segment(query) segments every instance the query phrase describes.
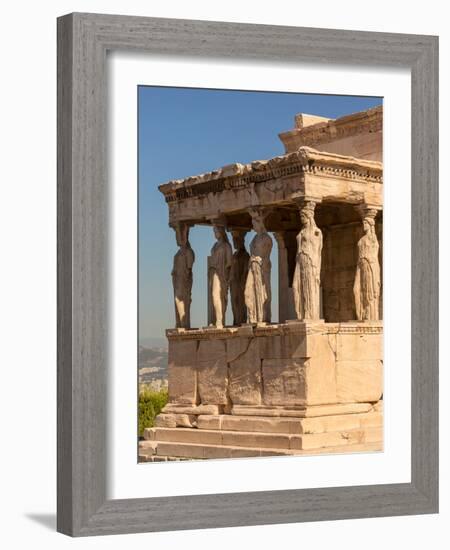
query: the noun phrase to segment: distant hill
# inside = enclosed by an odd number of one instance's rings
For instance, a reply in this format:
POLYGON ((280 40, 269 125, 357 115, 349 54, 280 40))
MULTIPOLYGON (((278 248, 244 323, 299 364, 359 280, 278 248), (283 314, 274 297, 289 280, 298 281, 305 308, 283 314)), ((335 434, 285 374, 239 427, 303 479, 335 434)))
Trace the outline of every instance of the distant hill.
POLYGON ((167 350, 168 346, 168 343, 167 338, 163 337, 140 337, 139 340, 139 344, 144 347, 154 349, 162 348, 167 350))
POLYGON ((167 348, 157 347, 146 347, 140 344, 139 349, 139 384, 145 384, 150 385, 157 389, 167 385, 167 380, 168 376, 167 372, 168 366, 168 355, 167 348))

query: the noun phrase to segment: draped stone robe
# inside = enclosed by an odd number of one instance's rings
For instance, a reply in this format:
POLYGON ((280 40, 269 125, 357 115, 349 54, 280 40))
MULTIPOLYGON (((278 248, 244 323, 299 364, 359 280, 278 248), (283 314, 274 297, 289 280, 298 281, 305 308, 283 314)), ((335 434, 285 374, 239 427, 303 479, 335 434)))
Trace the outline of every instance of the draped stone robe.
POLYGON ((209 268, 208 273, 210 298, 209 302, 211 310, 211 320, 214 325, 224 325, 228 299, 228 291, 229 287, 230 271, 232 263, 232 249, 230 243, 226 241, 217 241, 212 248, 209 260, 209 268), (217 306, 220 302, 220 308, 217 306))
POLYGON ((379 259, 379 245, 375 234, 367 233, 358 242, 358 260, 354 285, 354 296, 355 300, 356 316, 358 320, 379 320, 379 305, 381 281, 379 259))
POLYGON ((271 268, 270 255, 272 248, 272 240, 268 233, 264 232, 256 235, 253 239, 250 245, 250 254, 249 267, 245 290, 245 302, 248 312, 248 321, 251 323, 264 322, 270 322, 271 318, 271 280, 270 282, 271 268))
POLYGON ((245 323, 247 319, 247 312, 245 302, 245 287, 248 274, 249 260, 250 257, 247 251, 243 248, 236 251, 233 255, 230 279, 230 290, 233 315, 233 324, 236 326, 245 323))
POLYGON ((320 279, 322 246, 323 242, 322 233, 316 225, 308 225, 301 230, 297 237, 297 248, 296 265, 294 273, 293 286, 294 303, 297 319, 309 319, 316 320, 320 318, 320 279))
POLYGON ((192 272, 193 264, 195 260, 195 256, 193 251, 189 244, 180 247, 174 257, 172 275, 174 294, 176 325, 177 328, 190 328, 190 315, 191 295, 193 279, 192 272))

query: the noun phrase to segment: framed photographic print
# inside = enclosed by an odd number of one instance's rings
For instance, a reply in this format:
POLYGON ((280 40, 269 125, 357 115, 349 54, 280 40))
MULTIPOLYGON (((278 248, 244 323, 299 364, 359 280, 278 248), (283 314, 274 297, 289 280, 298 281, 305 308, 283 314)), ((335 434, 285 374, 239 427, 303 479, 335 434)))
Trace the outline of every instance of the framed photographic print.
POLYGON ((437 37, 71 13, 58 21, 58 530, 74 536, 428 513, 438 512, 437 222, 437 37))

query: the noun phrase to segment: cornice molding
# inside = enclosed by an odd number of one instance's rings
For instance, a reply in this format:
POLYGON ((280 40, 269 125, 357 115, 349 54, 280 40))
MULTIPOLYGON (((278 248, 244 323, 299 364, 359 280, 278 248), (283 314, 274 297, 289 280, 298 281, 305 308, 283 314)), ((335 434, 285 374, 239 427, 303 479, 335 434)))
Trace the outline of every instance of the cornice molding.
POLYGON ((353 180, 357 179, 381 184, 383 180, 381 162, 359 159, 352 157, 318 151, 309 147, 302 147, 297 151, 266 160, 258 161, 243 165, 238 163, 225 166, 217 170, 179 180, 173 180, 163 184, 158 187, 168 203, 205 195, 212 193, 219 193, 226 190, 244 188, 254 184, 291 176, 308 174, 312 175, 329 176, 353 180))

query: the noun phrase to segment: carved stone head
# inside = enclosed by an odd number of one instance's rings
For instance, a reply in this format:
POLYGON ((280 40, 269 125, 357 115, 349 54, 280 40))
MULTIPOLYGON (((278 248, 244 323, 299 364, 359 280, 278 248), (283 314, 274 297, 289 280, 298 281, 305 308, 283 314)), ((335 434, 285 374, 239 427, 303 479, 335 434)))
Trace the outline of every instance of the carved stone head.
POLYGON ((181 247, 185 246, 188 244, 189 232, 189 226, 185 223, 180 222, 171 227, 175 228, 176 236, 176 241, 178 246, 181 247))
POLYGON ((374 231, 375 225, 375 221, 374 217, 370 216, 365 216, 363 219, 363 225, 364 233, 368 234, 369 233, 373 233, 374 231))
POLYGON ((266 232, 266 229, 264 221, 264 216, 262 210, 258 209, 253 209, 249 211, 252 219, 252 225, 254 230, 257 234, 261 234, 266 232))
POLYGON ((233 230, 232 232, 233 244, 235 251, 245 249, 245 237, 246 231, 242 230, 233 230))
POLYGON ((213 229, 215 237, 218 241, 227 241, 228 239, 226 233, 225 227, 223 225, 215 224, 214 223, 213 228, 213 229))
POLYGON ((300 220, 302 224, 302 225, 306 225, 310 223, 310 222, 314 223, 314 217, 315 203, 311 201, 307 201, 301 209, 300 212, 300 220))

